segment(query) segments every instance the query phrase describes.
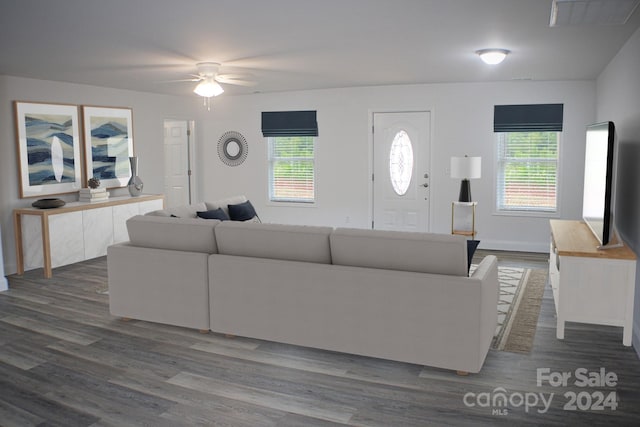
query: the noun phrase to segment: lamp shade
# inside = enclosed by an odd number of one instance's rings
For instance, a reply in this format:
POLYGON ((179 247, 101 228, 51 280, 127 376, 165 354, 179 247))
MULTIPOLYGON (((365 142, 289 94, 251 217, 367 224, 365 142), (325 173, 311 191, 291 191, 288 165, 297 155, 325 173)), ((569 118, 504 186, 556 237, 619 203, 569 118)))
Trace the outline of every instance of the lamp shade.
POLYGON ((466 156, 462 157, 452 157, 450 166, 451 174, 451 178, 462 179, 476 179, 481 177, 481 157, 471 157, 466 156))

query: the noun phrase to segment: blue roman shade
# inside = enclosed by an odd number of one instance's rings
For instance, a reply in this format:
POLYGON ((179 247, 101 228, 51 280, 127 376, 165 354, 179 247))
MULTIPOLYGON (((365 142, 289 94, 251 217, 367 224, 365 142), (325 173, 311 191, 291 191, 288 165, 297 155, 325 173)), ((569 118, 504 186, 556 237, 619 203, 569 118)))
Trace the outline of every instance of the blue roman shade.
POLYGON ((562 131, 563 127, 563 104, 531 104, 527 105, 498 105, 494 106, 494 132, 529 132, 562 131))
POLYGON ((290 111, 268 112, 262 112, 262 132, 264 137, 301 136, 318 136, 318 128, 316 116, 316 110, 312 111, 290 111))

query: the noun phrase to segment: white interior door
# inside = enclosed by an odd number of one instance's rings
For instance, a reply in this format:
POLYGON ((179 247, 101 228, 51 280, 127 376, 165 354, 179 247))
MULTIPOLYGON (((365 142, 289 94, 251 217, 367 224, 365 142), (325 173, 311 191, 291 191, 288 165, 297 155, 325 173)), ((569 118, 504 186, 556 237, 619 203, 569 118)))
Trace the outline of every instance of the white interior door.
POLYGON ((190 203, 191 186, 190 179, 191 174, 190 161, 190 122, 185 120, 164 120, 164 153, 165 165, 164 190, 166 207, 173 207, 188 204, 190 203))
POLYGON ((391 113, 373 113, 373 229, 429 232, 429 218, 430 190, 429 186, 430 136, 430 112, 395 112, 391 113))

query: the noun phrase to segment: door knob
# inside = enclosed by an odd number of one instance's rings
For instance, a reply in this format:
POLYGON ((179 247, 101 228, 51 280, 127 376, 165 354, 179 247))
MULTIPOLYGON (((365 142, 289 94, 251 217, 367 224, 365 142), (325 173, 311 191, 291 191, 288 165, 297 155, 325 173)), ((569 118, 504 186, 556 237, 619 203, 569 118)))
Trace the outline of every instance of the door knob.
POLYGON ((422 186, 426 188, 427 187, 430 185, 427 183, 423 183, 422 186))

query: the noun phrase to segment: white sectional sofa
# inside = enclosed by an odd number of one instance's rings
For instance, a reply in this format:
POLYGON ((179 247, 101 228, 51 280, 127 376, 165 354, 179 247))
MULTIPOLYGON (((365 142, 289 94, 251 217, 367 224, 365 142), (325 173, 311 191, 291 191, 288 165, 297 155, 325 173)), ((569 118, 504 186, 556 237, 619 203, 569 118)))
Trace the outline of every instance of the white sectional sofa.
POLYGON ((466 240, 461 236, 256 223, 153 216, 134 216, 127 223, 131 241, 108 247, 108 265, 110 308, 113 315, 224 333, 468 372, 478 372, 482 367, 496 327, 498 290, 497 261, 494 256, 486 256, 469 278, 466 240))

